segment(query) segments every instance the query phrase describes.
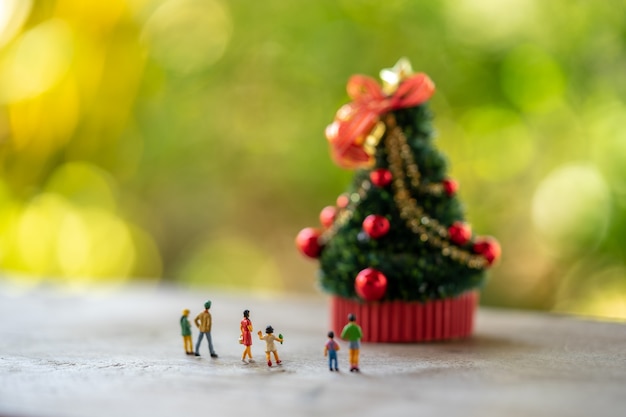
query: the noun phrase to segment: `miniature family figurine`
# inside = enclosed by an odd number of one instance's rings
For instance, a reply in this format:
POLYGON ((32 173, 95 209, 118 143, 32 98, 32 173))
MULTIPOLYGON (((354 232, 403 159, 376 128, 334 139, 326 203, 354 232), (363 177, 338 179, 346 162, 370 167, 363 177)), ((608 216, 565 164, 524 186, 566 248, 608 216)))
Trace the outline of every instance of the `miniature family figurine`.
MULTIPOLYGON (((185 353, 189 355, 201 356, 199 352, 202 340, 206 336, 210 355, 213 359, 219 357, 214 349, 211 336, 212 318, 209 311, 212 304, 210 300, 205 302, 203 311, 193 321, 199 331, 197 342, 193 351, 191 327, 188 318, 190 312, 187 308, 183 310, 180 320, 181 331, 185 353)), ((342 330, 340 337, 349 342, 349 354, 350 372, 360 372, 359 363, 360 341, 362 337, 362 329, 356 322, 355 314, 349 314, 347 323, 342 330)), ((240 323, 240 332, 239 343, 245 346, 241 359, 244 364, 254 363, 251 352, 253 327, 250 318, 250 311, 246 309, 243 313, 243 318, 240 323)), ((271 358, 272 354, 276 364, 280 366, 282 362, 279 357, 275 342, 283 344, 284 340, 282 333, 275 337, 273 326, 267 325, 264 335, 262 331, 257 332, 259 339, 266 342, 266 360, 269 367, 273 365, 271 358)), ((340 349, 340 345, 334 340, 335 334, 332 330, 327 333, 328 338, 324 346, 324 356, 328 358, 329 370, 339 372, 337 353, 340 349)))
MULTIPOLYGON (((362 337, 362 329, 356 322, 356 316, 353 314, 348 314, 348 323, 344 327, 341 334, 342 339, 349 341, 349 352, 350 372, 360 372, 359 363, 360 341, 362 337)), ((337 353, 340 349, 340 345, 333 339, 335 335, 333 331, 328 331, 328 339, 324 347, 324 356, 327 356, 329 361, 329 371, 339 371, 338 366, 337 353)))
POLYGON ((274 343, 276 341, 283 343, 283 338, 281 334, 277 337, 273 335, 274 330, 271 325, 266 327, 266 333, 264 337, 262 332, 258 330, 258 335, 260 340, 265 340, 266 344, 266 358, 268 366, 272 367, 272 362, 270 357, 270 353, 272 353, 276 362, 279 366, 282 362, 279 358, 277 350, 274 343))
POLYGON ((356 322, 356 316, 352 313, 348 315, 348 322, 343 329, 341 334, 341 338, 349 341, 349 352, 350 372, 359 372, 360 339, 362 338, 362 329, 356 322))
MULTIPOLYGON (((242 356, 242 362, 246 364, 250 363, 254 363, 251 352, 253 326, 250 319, 250 310, 244 310, 243 314, 243 318, 240 324, 241 336, 240 334, 239 342, 245 346, 242 356), (248 359, 246 362, 246 356, 248 359)), ((282 344, 284 340, 282 334, 277 337, 273 335, 274 330, 272 326, 270 325, 266 327, 266 334, 263 335, 262 331, 258 331, 258 338, 266 342, 266 356, 267 364, 270 368, 273 364, 271 360, 271 353, 273 355, 277 365, 280 365, 282 362, 279 358, 277 350, 274 342, 277 341, 282 344)))
POLYGON ((204 311, 199 314, 194 320, 194 322, 199 331, 198 339, 194 351, 192 347, 191 328, 188 318, 190 312, 189 309, 184 309, 180 321, 181 331, 183 339, 184 347, 186 354, 190 355, 201 356, 199 352, 200 347, 203 337, 206 337, 208 343, 210 356, 213 358, 217 358, 218 356, 214 349, 211 335, 212 317, 209 311, 211 307, 211 301, 206 301, 204 305, 204 311))
POLYGON ((244 310, 243 314, 243 318, 240 324, 240 328, 241 334, 239 340, 239 342, 245 346, 242 356, 242 362, 247 363, 254 363, 251 352, 252 338, 251 333, 253 329, 252 324, 249 317, 249 310, 244 310), (246 362, 246 357, 248 357, 248 362, 246 362))
POLYGON ((205 310, 198 315, 194 320, 195 325, 199 330, 199 334, 197 342, 195 348, 195 356, 200 356, 199 350, 200 348, 201 342, 204 336, 206 337, 208 344, 210 356, 213 358, 217 358, 218 356, 214 350, 212 340, 211 333, 212 321, 212 317, 209 311, 211 305, 211 301, 206 301, 204 305, 205 310))
POLYGON ((190 324, 188 320, 188 316, 190 312, 189 309, 185 309, 182 311, 182 315, 180 319, 181 330, 183 339, 184 347, 186 354, 190 355, 194 354, 192 343, 191 328, 190 324))
POLYGON ((334 336, 335 336, 333 331, 328 331, 328 340, 325 345, 324 350, 324 356, 329 358, 329 367, 330 371, 339 371, 338 366, 337 351, 341 349, 338 343, 334 341, 334 336))

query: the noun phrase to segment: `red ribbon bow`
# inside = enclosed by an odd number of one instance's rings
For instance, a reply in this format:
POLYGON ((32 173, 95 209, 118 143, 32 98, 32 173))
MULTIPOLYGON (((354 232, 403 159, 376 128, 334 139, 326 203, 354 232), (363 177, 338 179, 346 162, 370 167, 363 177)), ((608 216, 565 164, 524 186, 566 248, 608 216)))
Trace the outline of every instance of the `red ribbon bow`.
POLYGON ((362 75, 355 75, 350 78, 347 87, 348 95, 354 100, 341 107, 337 112, 333 123, 326 128, 326 136, 331 146, 331 155, 334 161, 341 167, 350 169, 370 167, 374 162, 373 156, 364 149, 365 140, 383 114, 397 109, 414 107, 428 100, 434 92, 435 86, 431 79, 424 73, 418 73, 403 80, 393 94, 387 96, 373 78, 362 75))

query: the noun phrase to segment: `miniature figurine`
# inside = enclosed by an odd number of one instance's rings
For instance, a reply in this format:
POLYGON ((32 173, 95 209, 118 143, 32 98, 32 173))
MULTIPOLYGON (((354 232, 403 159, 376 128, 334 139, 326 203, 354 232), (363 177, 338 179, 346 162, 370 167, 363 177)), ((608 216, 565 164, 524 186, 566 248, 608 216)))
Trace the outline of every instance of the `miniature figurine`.
POLYGON ((195 348, 195 356, 200 356, 199 350, 203 337, 206 336, 208 343, 210 355, 213 358, 217 358, 218 356, 214 350, 212 340, 211 334, 212 322, 212 318, 209 310, 211 307, 211 301, 206 301, 204 305, 205 310, 196 317, 194 321, 195 325, 198 327, 199 331, 198 339, 195 348))
POLYGON ((324 357, 328 356, 329 360, 329 370, 332 371, 339 371, 338 366, 337 356, 337 352, 340 348, 339 344, 334 340, 334 336, 335 336, 333 331, 328 331, 328 340, 325 344, 324 351, 324 357))
POLYGON ((351 313, 348 316, 349 323, 344 326, 341 334, 341 338, 349 341, 349 352, 350 372, 359 372, 359 358, 360 340, 362 336, 362 329, 356 322, 356 316, 351 313))
POLYGON ((240 324, 240 328, 241 332, 240 341, 241 344, 246 345, 242 357, 242 362, 246 363, 251 363, 255 362, 252 357, 251 350, 252 340, 251 333, 253 329, 252 324, 249 318, 250 310, 244 310, 243 314, 243 318, 240 324), (250 359, 246 362, 246 356, 250 359))
POLYGON ((182 311, 182 315, 180 319, 180 323, 184 346, 185 351, 187 355, 193 355, 194 353, 192 343, 192 337, 191 326, 188 320, 188 316, 190 312, 189 309, 185 309, 182 311))
POLYGON ((274 341, 279 341, 282 345, 283 341, 283 337, 282 334, 279 334, 279 338, 273 335, 274 330, 271 325, 266 327, 266 333, 264 337, 262 332, 258 330, 258 335, 261 340, 266 340, 266 357, 268 366, 270 367, 272 366, 272 362, 270 357, 270 353, 273 353, 276 364, 279 365, 283 362, 279 358, 276 347, 275 346, 274 341))

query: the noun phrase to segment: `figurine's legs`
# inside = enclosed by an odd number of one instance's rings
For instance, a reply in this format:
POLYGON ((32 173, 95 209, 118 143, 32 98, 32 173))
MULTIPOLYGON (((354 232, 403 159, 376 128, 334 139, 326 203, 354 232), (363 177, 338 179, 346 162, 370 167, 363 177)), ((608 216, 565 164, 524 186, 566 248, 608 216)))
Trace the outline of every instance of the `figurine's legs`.
MULTIPOLYGON (((276 350, 274 350, 273 353, 275 359, 277 364, 281 364, 282 361, 280 359, 276 350)), ((269 354, 268 355, 269 357, 269 354)))
POLYGON ((330 371, 333 371, 333 367, 335 369, 334 370, 338 371, 338 366, 337 355, 335 351, 329 351, 329 367, 330 371))
POLYGON ((351 367, 351 371, 357 371, 359 370, 358 366, 359 362, 359 349, 350 349, 349 352, 349 359, 351 367))
POLYGON ((196 356, 199 356, 199 351, 201 343, 202 340, 205 334, 206 333, 200 332, 198 336, 198 337, 195 348, 195 352, 196 356))
POLYGON ((245 349, 242 356, 242 360, 245 360, 246 356, 251 360, 252 360, 251 350, 251 346, 247 345, 245 349))
POLYGON ((217 355, 215 351, 213 346, 211 332, 207 332, 206 335, 208 342, 209 346, 209 350, 211 357, 217 357, 217 355))
POLYGON ((193 353, 193 348, 191 336, 183 336, 184 346, 185 352, 189 354, 189 353, 193 353))

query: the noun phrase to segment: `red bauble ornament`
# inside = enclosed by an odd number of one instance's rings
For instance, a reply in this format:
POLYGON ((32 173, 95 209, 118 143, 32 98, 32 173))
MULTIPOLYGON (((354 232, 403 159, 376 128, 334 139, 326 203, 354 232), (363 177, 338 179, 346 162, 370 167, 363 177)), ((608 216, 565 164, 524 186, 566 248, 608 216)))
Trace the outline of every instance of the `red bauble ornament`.
POLYGON ((336 217, 337 211, 336 207, 332 206, 327 206, 322 209, 319 216, 321 224, 326 228, 329 228, 334 222, 336 217))
POLYGON ((349 203, 349 197, 345 194, 341 194, 343 195, 338 196, 336 200, 336 203, 337 207, 342 208, 342 209, 347 207, 349 203))
POLYGON ((388 185, 393 180, 392 174, 388 169, 380 168, 370 172, 370 179, 373 184, 378 187, 384 187, 388 185))
POLYGON ((443 188, 447 195, 451 197, 451 196, 455 195, 458 189, 458 183, 454 180, 450 178, 447 178, 442 181, 443 188))
POLYGON ((319 244, 318 239, 321 234, 321 232, 317 229, 309 227, 301 230, 298 234, 295 241, 298 249, 305 255, 312 258, 318 258, 321 252, 322 246, 319 244))
POLYGON ((458 245, 463 245, 467 243, 471 238, 472 233, 471 228, 468 224, 460 221, 455 221, 448 229, 448 233, 451 241, 458 245))
POLYGON ((387 287, 387 277, 379 271, 373 268, 367 268, 359 272, 355 280, 355 289, 357 294, 363 299, 367 301, 378 301, 385 295, 387 287))
POLYGON ((501 248, 499 242, 495 238, 488 236, 476 239, 473 246, 473 251, 478 254, 482 255, 487 261, 489 265, 491 265, 498 260, 501 254, 501 248))
POLYGON ((383 236, 388 232, 390 228, 390 224, 388 220, 384 216, 372 214, 367 216, 364 220, 362 224, 363 229, 370 237, 375 239, 379 238, 383 236))

